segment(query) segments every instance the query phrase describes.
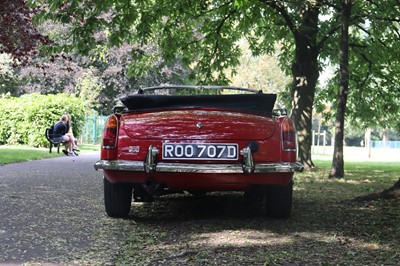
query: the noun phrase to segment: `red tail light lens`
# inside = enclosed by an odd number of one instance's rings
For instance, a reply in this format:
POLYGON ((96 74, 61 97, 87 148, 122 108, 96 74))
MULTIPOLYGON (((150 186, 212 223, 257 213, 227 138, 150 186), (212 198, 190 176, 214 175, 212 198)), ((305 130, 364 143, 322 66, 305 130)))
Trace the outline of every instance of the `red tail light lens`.
POLYGON ((283 149, 286 151, 296 151, 296 132, 294 124, 291 119, 287 118, 284 118, 282 122, 282 141, 283 149))
POLYGON ((116 147, 118 128, 118 120, 116 116, 115 115, 111 115, 107 120, 107 121, 104 128, 103 139, 102 148, 105 149, 113 149, 116 147))

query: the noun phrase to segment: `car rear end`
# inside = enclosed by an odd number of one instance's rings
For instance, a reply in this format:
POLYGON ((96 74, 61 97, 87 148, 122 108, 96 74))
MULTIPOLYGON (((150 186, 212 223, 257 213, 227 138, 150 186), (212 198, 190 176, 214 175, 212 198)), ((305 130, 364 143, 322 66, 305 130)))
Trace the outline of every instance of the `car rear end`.
MULTIPOLYGON (((152 200, 154 196, 186 191, 196 194, 212 191, 244 191, 251 195, 272 195, 271 190, 287 189, 282 197, 290 197, 290 206, 294 172, 303 168, 296 161, 296 134, 293 123, 287 116, 269 112, 254 112, 247 107, 239 108, 231 107, 239 105, 200 104, 197 106, 181 104, 169 108, 170 104, 166 105, 160 104, 160 98, 156 98, 157 108, 144 108, 117 113, 110 116, 105 126, 100 160, 95 165, 95 169, 103 169, 104 173, 106 211, 111 216, 125 216, 129 213, 132 190, 135 200, 152 200)), ((275 216, 288 216, 291 208, 284 205, 285 212, 269 213, 275 216)), ((208 102, 225 98, 211 97, 208 102)))

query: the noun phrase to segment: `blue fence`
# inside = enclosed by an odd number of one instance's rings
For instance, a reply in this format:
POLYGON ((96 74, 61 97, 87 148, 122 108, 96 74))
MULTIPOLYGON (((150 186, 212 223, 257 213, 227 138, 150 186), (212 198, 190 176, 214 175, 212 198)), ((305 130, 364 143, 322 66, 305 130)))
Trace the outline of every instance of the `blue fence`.
POLYGON ((97 116, 94 115, 90 116, 86 116, 85 119, 85 124, 82 132, 79 138, 79 139, 81 143, 90 144, 100 144, 103 132, 103 129, 108 116, 97 116))
POLYGON ((400 141, 371 141, 372 147, 373 148, 387 148, 400 149, 400 141))

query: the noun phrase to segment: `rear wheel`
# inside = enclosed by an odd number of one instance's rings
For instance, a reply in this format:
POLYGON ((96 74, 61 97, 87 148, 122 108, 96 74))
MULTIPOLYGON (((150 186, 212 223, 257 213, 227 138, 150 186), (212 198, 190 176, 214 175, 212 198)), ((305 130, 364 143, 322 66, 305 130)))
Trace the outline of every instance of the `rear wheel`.
POLYGON ((132 186, 125 184, 113 184, 109 182, 106 178, 103 178, 104 182, 104 191, 105 209, 108 216, 113 217, 127 217, 130 211, 132 198, 132 186))
POLYGON ((266 207, 267 215, 274 217, 281 218, 288 218, 290 215, 292 206, 292 202, 293 180, 285 186, 273 185, 268 186, 266 193, 266 207))

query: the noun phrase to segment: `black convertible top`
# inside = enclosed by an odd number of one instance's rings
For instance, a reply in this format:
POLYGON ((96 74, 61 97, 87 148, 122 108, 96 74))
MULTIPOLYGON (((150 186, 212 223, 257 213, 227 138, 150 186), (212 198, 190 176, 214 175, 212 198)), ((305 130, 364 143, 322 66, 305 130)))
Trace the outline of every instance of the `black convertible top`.
POLYGON ((165 86, 161 87, 152 87, 139 90, 138 94, 134 94, 122 97, 121 98, 122 103, 127 107, 129 111, 146 111, 166 109, 204 108, 218 108, 258 114, 271 114, 276 100, 276 94, 264 94, 260 91, 251 90, 242 88, 229 87, 213 86, 165 86), (146 94, 146 92, 153 92, 159 89, 172 89, 195 89, 199 88, 206 89, 215 89, 219 90, 226 89, 230 91, 235 90, 244 91, 252 94, 207 94, 195 95, 191 94, 187 95, 164 95, 146 94))

